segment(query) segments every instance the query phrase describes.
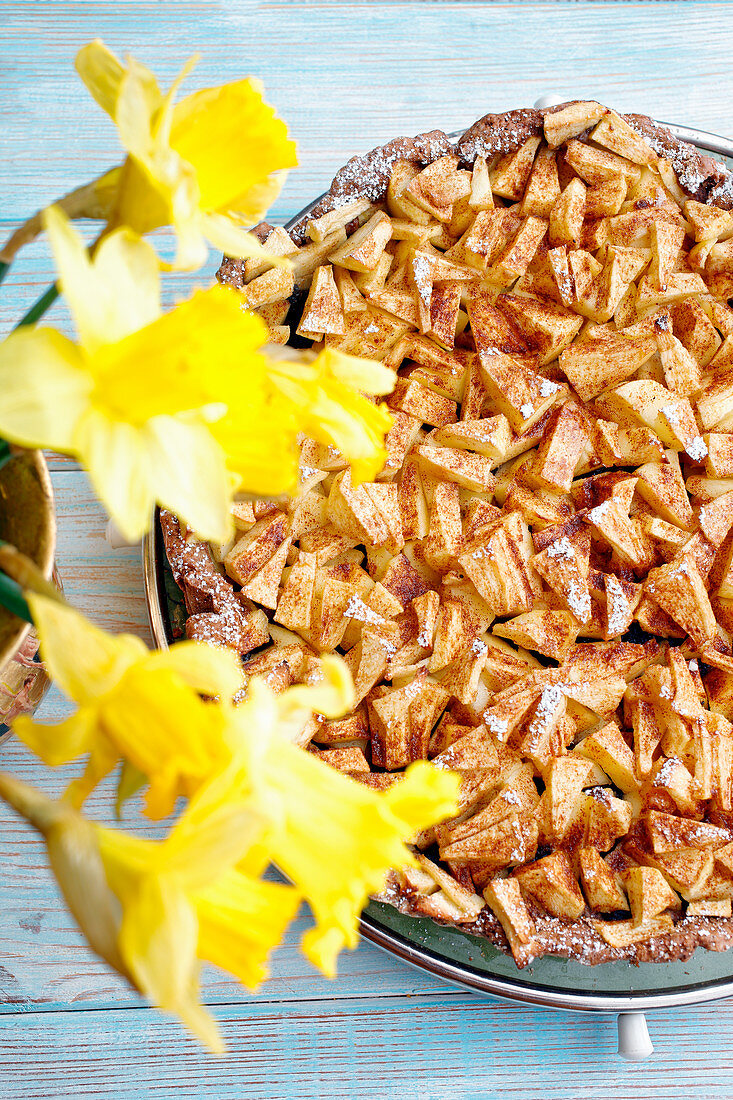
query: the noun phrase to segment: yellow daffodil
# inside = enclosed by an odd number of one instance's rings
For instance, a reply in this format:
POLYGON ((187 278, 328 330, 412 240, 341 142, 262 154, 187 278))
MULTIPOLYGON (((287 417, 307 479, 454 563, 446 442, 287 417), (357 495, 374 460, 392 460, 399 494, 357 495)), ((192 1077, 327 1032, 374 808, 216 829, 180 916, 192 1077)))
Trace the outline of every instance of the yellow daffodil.
POLYGON ((268 332, 260 318, 243 311, 237 291, 221 285, 197 293, 165 315, 160 313, 159 274, 155 254, 145 242, 120 229, 104 239, 91 260, 81 239, 61 212, 51 207, 45 217, 62 285, 80 337, 77 345, 51 328, 20 328, 0 346, 0 435, 22 445, 48 447, 75 455, 84 464, 97 491, 123 534, 132 541, 148 529, 155 501, 173 510, 206 540, 227 541, 231 522, 229 504, 234 490, 273 495, 297 489, 298 434, 305 429, 355 461, 355 478, 375 475, 383 461, 382 437, 390 422, 386 412, 356 391, 381 394, 391 390, 395 375, 382 365, 327 350, 318 355, 296 352, 294 359, 271 362, 262 351, 268 332))
POLYGON ((272 360, 264 357, 250 365, 246 387, 233 383, 227 412, 210 427, 226 454, 228 466, 237 480, 240 489, 256 494, 273 496, 297 492, 300 448, 299 441, 303 433, 327 445, 336 447, 351 464, 354 483, 375 478, 385 462, 384 437, 392 422, 384 406, 372 403, 363 393, 380 396, 393 390, 395 373, 380 363, 351 356, 328 348, 317 354, 308 350, 296 351, 287 359, 283 348, 271 348, 272 360))
MULTIPOLYGON (((42 595, 28 596, 41 643, 41 652, 53 678, 80 705, 76 715, 57 726, 43 727, 26 717, 13 725, 19 737, 49 764, 61 764, 89 752, 85 775, 67 792, 77 803, 121 758, 150 783, 146 806, 152 817, 170 813, 178 794, 194 799, 166 842, 169 865, 177 867, 175 852, 184 852, 187 863, 205 860, 207 850, 236 850, 237 873, 256 878, 270 861, 276 862, 310 904, 317 924, 303 939, 303 952, 328 975, 334 974, 336 956, 344 945, 355 946, 358 917, 369 895, 382 888, 388 870, 412 860, 405 845, 416 832, 455 813, 458 778, 427 763, 416 764, 385 793, 355 783, 296 746, 294 740, 313 711, 335 718, 353 705, 353 684, 342 660, 327 656, 321 661, 322 678, 313 684, 292 686, 277 696, 261 679, 250 680, 246 700, 236 708, 228 701, 241 682, 241 668, 233 655, 193 643, 180 643, 166 653, 151 653, 133 636, 109 637, 67 607, 42 595), (201 702, 196 691, 221 697, 219 702, 201 702)), ((163 996, 164 974, 131 966, 132 950, 143 952, 145 919, 134 916, 128 939, 125 922, 120 940, 126 961, 138 985, 164 1007, 179 1003, 183 993, 176 982, 163 996)), ((181 892, 166 894, 151 869, 145 891, 136 879, 133 894, 165 924, 170 910, 184 927, 181 892)), ((114 835, 101 845, 111 887, 121 896, 134 852, 126 841, 114 835), (109 878, 119 846, 123 847, 118 877, 109 878)), ((220 884, 203 895, 203 903, 226 908, 220 884)), ((219 962, 227 953, 216 954, 213 938, 205 956, 219 962)))
POLYGON ((28 717, 18 717, 12 727, 19 738, 46 763, 56 767, 88 754, 85 773, 71 784, 66 797, 78 806, 121 759, 129 763, 151 783, 146 798, 147 812, 157 819, 170 813, 179 794, 190 794, 228 758, 219 709, 204 702, 197 693, 230 698, 242 684, 240 660, 232 652, 194 642, 179 642, 166 652, 149 652, 141 640, 128 634, 113 636, 96 627, 71 608, 42 596, 29 594, 28 599, 39 636, 43 659, 55 683, 79 705, 76 713, 58 725, 45 726, 28 717))
POLYGON ((254 989, 267 975, 267 958, 296 912, 301 897, 293 887, 260 881, 234 869, 250 840, 249 818, 235 802, 227 813, 226 791, 202 787, 164 842, 154 843, 92 824, 65 803, 53 801, 5 773, 0 773, 0 796, 43 834, 54 873, 70 909, 91 947, 156 1006, 177 1016, 217 1054, 224 1049, 215 1021, 199 1002, 199 960, 206 960, 234 974, 247 988, 254 989))
POLYGON ((220 286, 197 294, 166 315, 160 313, 158 262, 150 246, 121 229, 105 239, 91 260, 81 239, 64 216, 53 208, 46 212, 46 222, 64 291, 79 334, 79 345, 47 327, 16 329, 0 347, 0 434, 22 445, 45 446, 77 456, 87 469, 95 488, 124 535, 134 541, 147 529, 156 500, 177 512, 206 538, 228 537, 231 482, 223 450, 211 434, 210 421, 224 411, 212 402, 209 378, 214 375, 221 344, 246 367, 265 338, 265 328, 256 317, 241 312, 236 295, 220 286))
POLYGON ((319 706, 312 687, 292 688, 278 696, 263 681, 252 680, 245 703, 230 710, 230 736, 234 753, 243 761, 243 774, 253 777, 251 795, 267 825, 262 840, 248 855, 247 870, 258 873, 266 854, 289 877, 310 904, 317 925, 304 936, 303 951, 327 976, 334 976, 336 956, 343 946, 356 946, 358 916, 370 895, 382 888, 389 869, 413 862, 406 843, 419 831, 456 813, 459 777, 422 761, 411 766, 400 780, 385 792, 374 791, 349 779, 286 739, 288 726, 303 720, 298 708, 309 702, 314 710, 319 706))
POLYGON ((395 372, 380 363, 355 357, 327 348, 309 359, 301 353, 299 360, 282 359, 272 365, 271 376, 274 384, 300 412, 299 427, 307 435, 327 445, 334 445, 351 463, 354 483, 374 479, 383 467, 387 455, 382 442, 393 421, 385 407, 373 404, 366 400, 360 391, 373 395, 383 395, 391 392, 395 382, 395 372))
POLYGON ((162 225, 173 225, 178 238, 177 268, 193 269, 206 261, 207 241, 231 256, 262 255, 258 241, 244 229, 262 219, 281 189, 284 170, 297 165, 295 145, 287 136, 287 129, 263 99, 260 85, 255 80, 243 80, 193 93, 174 105, 175 92, 196 59, 188 64, 165 96, 151 71, 130 57, 125 66, 98 40, 80 49, 75 67, 93 98, 113 120, 128 156, 119 172, 114 209, 110 211, 110 225, 127 225, 141 234, 162 225))

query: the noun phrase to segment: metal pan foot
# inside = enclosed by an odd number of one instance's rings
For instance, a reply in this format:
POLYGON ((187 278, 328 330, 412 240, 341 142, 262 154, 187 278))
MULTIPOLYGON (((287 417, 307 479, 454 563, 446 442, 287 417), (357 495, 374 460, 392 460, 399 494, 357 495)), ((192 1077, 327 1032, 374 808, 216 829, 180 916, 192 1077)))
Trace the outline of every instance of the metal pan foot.
POLYGON ((628 1061, 643 1061, 652 1055, 654 1048, 649 1036, 645 1015, 639 1012, 620 1013, 617 1019, 618 1033, 618 1055, 628 1061))

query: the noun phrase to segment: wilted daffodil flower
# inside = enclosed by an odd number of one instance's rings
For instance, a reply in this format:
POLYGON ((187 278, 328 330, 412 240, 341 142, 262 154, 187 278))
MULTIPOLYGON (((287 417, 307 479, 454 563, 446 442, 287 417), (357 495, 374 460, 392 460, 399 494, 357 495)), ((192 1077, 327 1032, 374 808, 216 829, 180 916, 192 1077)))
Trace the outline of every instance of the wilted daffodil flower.
MULTIPOLYGON (((267 824, 259 846, 263 858, 271 859, 298 888, 311 907, 317 925, 304 936, 302 947, 307 957, 328 976, 334 976, 337 956, 342 947, 357 945, 359 915, 370 895, 383 887, 388 870, 413 861, 406 844, 417 832, 456 813, 459 777, 424 762, 416 763, 387 791, 375 791, 350 779, 287 740, 288 727, 303 721, 297 710, 316 687, 294 687, 277 696, 264 681, 252 680, 245 702, 230 710, 230 736, 234 755, 245 762, 244 772, 253 778, 252 796, 267 824)), ((259 871, 253 852, 249 858, 249 870, 259 871)))
POLYGON ((0 772, 0 796, 43 834, 53 871, 71 911, 91 947, 157 1007, 175 1014, 214 1052, 221 1053, 224 1047, 215 1022, 199 1001, 199 960, 206 960, 234 974, 248 988, 256 988, 267 975, 267 959, 297 910, 301 895, 290 886, 264 882, 236 870, 236 864, 246 849, 256 822, 237 802, 229 804, 219 784, 200 790, 163 843, 147 841, 92 824, 65 802, 53 801, 9 775, 0 772))
POLYGON ((88 754, 84 775, 72 782, 66 797, 79 806, 91 791, 123 759, 151 783, 146 798, 149 815, 157 819, 170 814, 179 795, 191 795, 228 757, 218 710, 201 699, 198 693, 231 697, 242 684, 240 661, 232 652, 195 642, 179 642, 166 652, 150 652, 139 638, 125 634, 113 636, 97 628, 72 608, 39 595, 27 595, 38 633, 43 660, 55 683, 79 706, 75 714, 59 724, 46 726, 24 716, 14 720, 14 733, 47 764, 56 767, 88 754))
POLYGON ((175 91, 193 66, 189 63, 166 95, 162 93, 152 72, 131 57, 124 66, 99 40, 82 47, 76 59, 76 69, 94 99, 112 118, 128 156, 120 170, 115 204, 109 215, 110 225, 127 225, 141 234, 163 225, 173 225, 178 239, 177 268, 193 269, 206 261, 207 241, 231 256, 245 257, 263 254, 256 239, 244 229, 260 220, 279 193, 284 170, 297 165, 295 144, 288 139, 286 126, 264 101, 257 81, 243 80, 193 93, 174 105, 175 91))
POLYGON ((337 446, 362 469, 375 473, 383 459, 382 438, 390 419, 355 389, 382 394, 392 388, 395 376, 381 365, 327 351, 316 358, 301 352, 301 360, 272 363, 262 351, 268 329, 258 317, 242 310, 238 292, 222 285, 198 292, 165 315, 161 313, 158 262, 149 244, 121 229, 104 238, 91 260, 82 240, 62 213, 52 207, 44 214, 63 289, 78 331, 79 344, 46 327, 16 329, 0 347, 0 436, 22 445, 46 447, 75 455, 88 470, 95 489, 123 534, 133 541, 148 528, 156 501, 181 516, 201 537, 222 543, 230 535, 230 497, 236 489, 274 495, 297 488, 298 433, 305 427, 337 446))

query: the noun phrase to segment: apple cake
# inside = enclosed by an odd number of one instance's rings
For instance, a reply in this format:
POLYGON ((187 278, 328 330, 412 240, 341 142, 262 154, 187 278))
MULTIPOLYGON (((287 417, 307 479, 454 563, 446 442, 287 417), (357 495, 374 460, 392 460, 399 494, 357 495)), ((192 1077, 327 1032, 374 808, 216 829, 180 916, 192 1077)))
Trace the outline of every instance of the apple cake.
POLYGON ((733 315, 733 183, 727 169, 643 116, 622 116, 596 102, 574 102, 544 110, 523 109, 483 117, 456 141, 438 131, 390 143, 344 166, 323 198, 288 231, 263 224, 256 230, 268 253, 291 259, 290 267, 225 259, 219 273, 266 322, 274 343, 333 348, 382 361, 396 373, 384 467, 375 482, 355 484, 341 454, 304 437, 298 499, 236 502, 236 538, 229 546, 203 546, 168 512, 161 515, 166 551, 186 606, 185 634, 236 648, 247 676, 264 675, 275 690, 316 676, 320 653, 341 653, 353 674, 358 705, 338 722, 312 717, 299 742, 356 781, 384 789, 415 759, 457 771, 461 778, 459 815, 414 838, 418 867, 394 868, 382 897, 405 912, 460 926, 511 951, 519 967, 545 953, 588 961, 685 959, 698 945, 721 951, 733 942, 733 315))

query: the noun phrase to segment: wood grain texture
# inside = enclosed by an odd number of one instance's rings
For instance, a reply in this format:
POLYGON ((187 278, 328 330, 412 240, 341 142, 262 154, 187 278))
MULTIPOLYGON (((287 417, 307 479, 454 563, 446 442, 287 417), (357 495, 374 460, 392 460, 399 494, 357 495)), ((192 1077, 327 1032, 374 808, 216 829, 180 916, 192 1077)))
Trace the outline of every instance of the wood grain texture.
POLYGON ((603 1028, 594 1017, 556 1014, 550 1019, 491 1001, 460 995, 447 1002, 444 997, 387 997, 258 1005, 222 1006, 214 1010, 231 1053, 226 1064, 208 1057, 173 1024, 146 1010, 104 1010, 0 1017, 0 1060, 13 1069, 2 1086, 6 1100, 48 1100, 73 1096, 117 1100, 163 1100, 208 1096, 223 1100, 303 1100, 489 1100, 515 1096, 525 1100, 689 1100, 693 1097, 729 1098, 733 1090, 733 1062, 727 1053, 712 1061, 699 1042, 701 1035, 733 1026, 732 1007, 698 1009, 687 1014, 688 1027, 681 1027, 671 1014, 655 1017, 649 1030, 660 1049, 653 1063, 637 1065, 614 1060, 615 1028, 603 1028))
MULTIPOLYGON (((6 1, 0 7, 0 149, 3 159, 0 235, 34 210, 120 159, 113 127, 89 99, 72 72, 73 55, 81 43, 99 35, 121 54, 130 49, 167 83, 192 51, 204 55, 190 89, 255 73, 299 142, 301 169, 290 176, 272 214, 281 222, 326 186, 335 170, 352 155, 400 133, 464 127, 485 111, 532 103, 542 93, 598 97, 613 105, 731 135, 733 3, 362 3, 229 0, 6 1)), ((0 1099, 44 1097, 243 1097, 259 1100, 368 1097, 383 1100, 442 1100, 504 1096, 538 1100, 733 1097, 733 1006, 729 1003, 653 1015, 649 1026, 658 1051, 653 1063, 633 1067, 617 1061, 612 1020, 544 1012, 465 996, 365 945, 343 956, 336 985, 315 974, 297 950, 308 917, 296 920, 274 962, 272 977, 253 998, 242 994, 222 973, 206 970, 203 984, 234 1054, 226 1064, 209 1059, 172 1023, 152 1012, 86 950, 45 869, 43 846, 9 811, 0 811, 0 1099)), ((59 564, 69 599, 103 625, 148 636, 138 548, 110 549, 103 539, 106 516, 73 461, 50 456, 59 513, 59 564)), ((4 333, 54 276, 44 241, 29 247, 0 292, 0 333, 4 333)), ((16 742, 2 748, 1 764, 58 795, 70 771, 43 771, 16 742)), ((203 273, 166 281, 165 300, 172 301, 212 275, 217 259, 203 273)), ((42 718, 55 721, 69 712, 68 703, 53 689, 43 705, 42 718)), ((93 816, 106 814, 102 792, 89 802, 93 816)), ((154 836, 155 828, 133 817, 127 826, 154 836)), ((49 316, 65 328, 69 323, 60 304, 49 316)))
MULTIPOLYGON (((272 213, 281 222, 325 188, 336 170, 350 157, 392 137, 438 127, 450 130, 467 126, 484 112, 526 105, 548 90, 572 97, 597 97, 617 107, 725 134, 731 134, 729 61, 733 47, 733 6, 729 3, 382 3, 371 0, 355 4, 266 0, 195 0, 50 2, 40 6, 32 0, 3 0, 0 45, 0 148, 4 162, 0 232, 8 231, 34 209, 95 176, 121 158, 113 125, 90 99, 72 69, 78 46, 98 35, 120 54, 130 51, 154 68, 164 85, 173 78, 187 56, 198 50, 203 57, 188 85, 191 89, 255 73, 263 81, 268 97, 288 123, 299 145, 300 169, 290 175, 272 213)), ((47 284, 51 273, 46 248, 40 243, 29 248, 11 278, 14 295, 0 294, 0 332, 5 331, 47 284)))

